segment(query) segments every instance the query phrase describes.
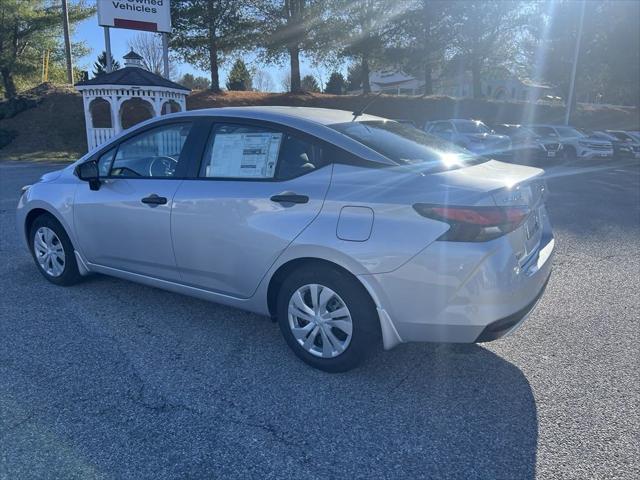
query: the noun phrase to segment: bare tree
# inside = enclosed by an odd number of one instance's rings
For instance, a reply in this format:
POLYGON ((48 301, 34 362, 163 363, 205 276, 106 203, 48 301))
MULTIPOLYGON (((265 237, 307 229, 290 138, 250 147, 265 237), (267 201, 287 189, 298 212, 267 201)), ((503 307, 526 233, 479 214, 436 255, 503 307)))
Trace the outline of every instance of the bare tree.
POLYGON ((320 90, 320 91, 324 91, 325 87, 326 87, 325 72, 321 67, 320 65, 314 65, 313 69, 314 73, 313 75, 316 80, 317 80, 320 90))
POLYGON ((266 70, 257 68, 253 70, 252 75, 252 81, 254 89, 261 92, 272 92, 274 89, 274 84, 273 80, 271 76, 266 70))
POLYGON ((282 76, 281 81, 281 86, 285 92, 290 92, 291 90, 291 72, 287 72, 282 76))
MULTIPOLYGON (((163 76, 164 72, 162 39, 160 34, 143 33, 139 33, 128 42, 128 47, 143 57, 143 66, 152 73, 163 76)), ((169 78, 174 80, 178 75, 177 68, 174 62, 170 59, 169 64, 169 78)))

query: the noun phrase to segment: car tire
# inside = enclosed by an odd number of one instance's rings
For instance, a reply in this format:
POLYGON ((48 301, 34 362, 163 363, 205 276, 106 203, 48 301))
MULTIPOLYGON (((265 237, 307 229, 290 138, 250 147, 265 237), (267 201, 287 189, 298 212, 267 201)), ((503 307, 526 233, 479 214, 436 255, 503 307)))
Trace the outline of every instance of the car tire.
POLYGON ((576 151, 574 147, 568 146, 569 147, 564 147, 563 152, 563 159, 567 162, 572 163, 570 162, 575 162, 577 159, 577 155, 576 151))
POLYGON ((297 356, 312 367, 331 373, 348 371, 362 362, 380 342, 380 326, 376 308, 366 289, 354 278, 340 269, 323 265, 313 264, 293 271, 284 281, 279 291, 277 299, 277 319, 283 335, 287 343, 297 356))
POLYGON ((35 219, 30 229, 29 238, 29 246, 36 265, 43 276, 52 283, 62 286, 70 286, 80 281, 81 277, 78 267, 73 246, 66 232, 60 223, 52 215, 44 214, 35 219))

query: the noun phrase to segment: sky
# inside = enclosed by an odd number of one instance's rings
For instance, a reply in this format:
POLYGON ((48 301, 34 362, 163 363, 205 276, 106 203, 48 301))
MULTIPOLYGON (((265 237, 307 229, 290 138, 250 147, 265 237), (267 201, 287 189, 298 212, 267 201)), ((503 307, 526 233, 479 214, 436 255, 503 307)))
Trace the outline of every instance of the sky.
MULTIPOLYGON (((88 55, 74 59, 76 66, 91 73, 94 63, 101 52, 105 49, 103 28, 98 25, 97 14, 82 22, 78 23, 73 34, 73 42, 82 42, 91 50, 88 55)), ((129 51, 128 42, 138 34, 147 35, 153 35, 152 33, 130 30, 111 28, 110 34, 112 55, 122 65, 122 57, 129 51)), ((255 62, 255 55, 247 55, 242 57, 250 65, 267 71, 273 79, 274 91, 282 91, 282 81, 288 70, 285 66, 271 65, 260 65, 255 62)), ((316 68, 307 59, 301 58, 301 75, 312 74, 317 80, 326 82, 330 73, 324 67, 316 68)), ((188 72, 196 76, 203 76, 209 79, 210 73, 196 69, 193 65, 178 61, 177 68, 180 76, 188 72)), ((225 84, 228 70, 232 64, 231 60, 220 69, 221 86, 225 84)), ((87 3, 96 3, 91 1, 87 3)))

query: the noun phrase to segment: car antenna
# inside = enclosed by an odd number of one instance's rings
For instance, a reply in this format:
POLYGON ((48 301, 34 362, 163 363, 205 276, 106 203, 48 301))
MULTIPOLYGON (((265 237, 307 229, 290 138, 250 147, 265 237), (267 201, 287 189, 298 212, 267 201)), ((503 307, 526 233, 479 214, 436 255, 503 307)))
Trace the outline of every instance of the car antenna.
POLYGON ((358 110, 356 110, 351 114, 353 115, 352 122, 356 120, 359 116, 363 115, 366 109, 372 104, 381 96, 383 92, 381 90, 380 92, 368 101, 363 107, 358 110))

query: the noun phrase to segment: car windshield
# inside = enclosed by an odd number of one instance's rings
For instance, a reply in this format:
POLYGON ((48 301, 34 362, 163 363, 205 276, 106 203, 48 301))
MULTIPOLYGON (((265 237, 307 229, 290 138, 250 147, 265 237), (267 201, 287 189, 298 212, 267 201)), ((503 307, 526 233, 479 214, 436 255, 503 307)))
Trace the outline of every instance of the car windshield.
POLYGON ((455 127, 459 133, 472 134, 478 134, 491 133, 491 130, 483 123, 479 121, 467 120, 469 121, 455 121, 455 127))
POLYGON ((400 165, 418 165, 434 171, 466 166, 486 161, 484 157, 475 156, 468 151, 413 127, 392 121, 377 120, 373 121, 352 122, 329 125, 333 129, 359 142, 400 165))
POLYGON ((592 138, 602 140, 607 140, 611 141, 613 140, 617 140, 617 138, 607 133, 603 132, 591 132, 585 131, 584 133, 592 138))
POLYGON ((608 133, 613 136, 614 136, 618 139, 627 142, 633 142, 634 140, 632 137, 623 132, 606 132, 608 133))
POLYGON ((549 127, 530 127, 531 131, 543 138, 557 138, 557 135, 553 129, 549 127))
POLYGON ((556 129, 558 133, 561 138, 581 138, 587 135, 574 128, 570 127, 556 127, 556 129))
POLYGON ((521 137, 536 137, 538 136, 533 130, 526 127, 518 126, 520 127, 512 127, 511 130, 510 134, 514 136, 521 137))

